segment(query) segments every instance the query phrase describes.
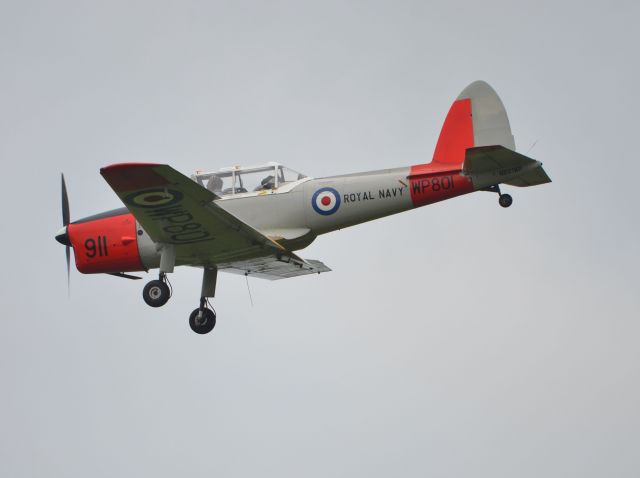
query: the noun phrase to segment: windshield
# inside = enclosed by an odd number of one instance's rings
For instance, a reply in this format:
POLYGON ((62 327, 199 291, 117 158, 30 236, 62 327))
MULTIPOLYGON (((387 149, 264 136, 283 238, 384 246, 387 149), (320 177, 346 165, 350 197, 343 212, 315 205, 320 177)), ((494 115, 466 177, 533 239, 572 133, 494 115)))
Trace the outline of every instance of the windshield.
POLYGON ((282 166, 278 166, 278 186, 288 182, 292 182, 304 179, 306 175, 299 173, 288 168, 282 166))

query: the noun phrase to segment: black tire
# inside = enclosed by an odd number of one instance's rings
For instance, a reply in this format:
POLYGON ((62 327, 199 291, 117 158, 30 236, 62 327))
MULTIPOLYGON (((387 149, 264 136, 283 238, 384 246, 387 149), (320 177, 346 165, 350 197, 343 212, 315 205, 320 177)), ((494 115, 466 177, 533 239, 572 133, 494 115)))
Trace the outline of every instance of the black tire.
POLYGON ((196 308, 191 314, 189 318, 189 324, 191 328, 195 333, 200 334, 206 334, 212 331, 216 324, 216 314, 211 309, 205 308, 203 310, 203 315, 201 320, 198 324, 196 320, 200 309, 196 308))
POLYGON ((503 208, 507 208, 511 206, 513 202, 513 201, 512 197, 508 194, 501 194, 499 198, 499 203, 503 208))
POLYGON ((152 307, 160 307, 167 303, 170 297, 170 290, 168 286, 165 282, 158 280, 153 280, 146 284, 142 293, 145 303, 152 307))

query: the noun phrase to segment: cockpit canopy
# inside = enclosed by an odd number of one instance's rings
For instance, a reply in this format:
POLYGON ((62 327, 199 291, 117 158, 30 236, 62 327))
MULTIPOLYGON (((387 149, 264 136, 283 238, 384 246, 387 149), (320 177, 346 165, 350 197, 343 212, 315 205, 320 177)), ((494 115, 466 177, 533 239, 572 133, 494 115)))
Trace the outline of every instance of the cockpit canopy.
POLYGON ((289 190, 297 183, 307 178, 307 176, 275 163, 271 162, 264 165, 244 167, 238 166, 227 168, 214 172, 197 172, 191 177, 202 186, 221 197, 243 194, 259 194, 285 192, 289 190))

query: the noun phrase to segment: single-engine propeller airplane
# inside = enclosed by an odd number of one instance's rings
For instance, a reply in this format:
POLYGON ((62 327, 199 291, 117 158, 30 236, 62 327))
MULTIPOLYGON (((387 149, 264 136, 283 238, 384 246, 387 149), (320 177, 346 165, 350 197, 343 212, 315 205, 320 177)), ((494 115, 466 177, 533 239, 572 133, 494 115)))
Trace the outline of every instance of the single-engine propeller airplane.
POLYGON ((203 268, 199 307, 190 314, 189 323, 194 333, 207 334, 216 325, 216 316, 207 299, 214 297, 218 270, 273 280, 330 271, 321 261, 302 259, 293 252, 307 247, 318 235, 476 191, 490 191, 499 194, 499 204, 506 208, 512 204, 511 195, 501 193, 500 184, 523 187, 551 182, 540 163, 517 152, 504 106, 494 90, 485 82, 477 81, 468 86, 453 103, 444 122, 431 163, 412 166, 314 179, 275 163, 249 167, 236 166, 215 171, 198 171, 190 178, 163 164, 131 163, 114 164, 101 169, 100 173, 126 206, 72 222, 64 177, 62 181, 63 226, 55 238, 66 247, 67 271, 69 276, 70 246, 74 251, 76 267, 82 273, 106 273, 125 278, 140 279, 127 273, 159 268, 159 279, 148 282, 142 293, 145 303, 158 308, 169 300, 171 293, 167 278, 177 264, 203 268))

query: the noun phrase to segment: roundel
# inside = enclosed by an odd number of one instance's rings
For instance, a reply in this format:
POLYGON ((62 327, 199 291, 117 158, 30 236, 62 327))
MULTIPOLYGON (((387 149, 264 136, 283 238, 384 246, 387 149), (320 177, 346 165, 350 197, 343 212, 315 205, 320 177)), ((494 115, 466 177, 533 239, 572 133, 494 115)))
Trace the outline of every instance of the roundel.
POLYGON ((164 189, 151 189, 149 190, 139 191, 129 195, 124 198, 125 203, 135 206, 142 207, 154 207, 171 205, 180 201, 183 197, 182 193, 176 190, 164 189))
POLYGON ((311 201, 313 209, 319 214, 324 215, 330 215, 336 212, 340 205, 340 194, 335 189, 328 187, 320 189, 314 193, 311 201))

